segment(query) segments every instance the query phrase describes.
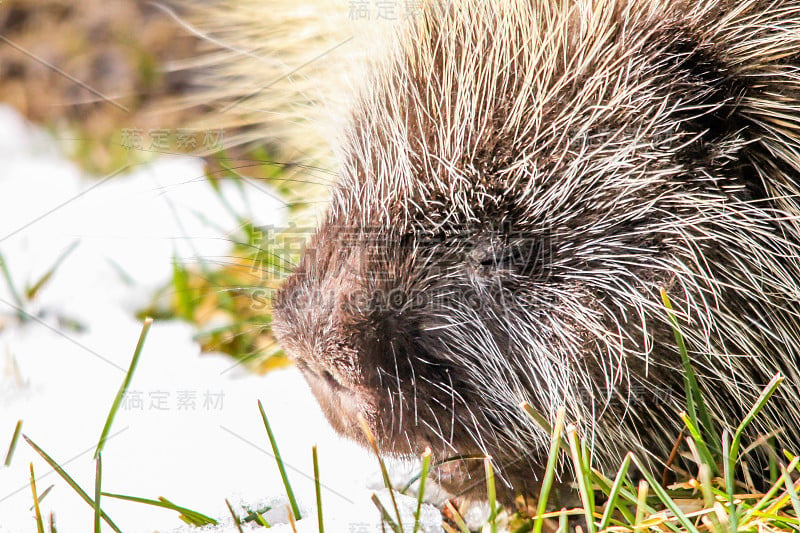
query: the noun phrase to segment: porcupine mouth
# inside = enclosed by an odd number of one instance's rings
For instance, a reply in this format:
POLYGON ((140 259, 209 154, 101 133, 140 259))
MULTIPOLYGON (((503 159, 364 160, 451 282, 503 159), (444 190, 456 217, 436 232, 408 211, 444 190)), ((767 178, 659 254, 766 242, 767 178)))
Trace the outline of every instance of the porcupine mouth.
MULTIPOLYGON (((366 395, 339 382, 329 370, 313 367, 305 361, 297 359, 296 363, 330 424, 337 433, 356 442, 365 447, 369 446, 359 422, 358 415, 362 414, 368 420, 375 418, 368 415, 375 412, 366 395)), ((481 498, 484 490, 483 463, 474 461, 451 461, 437 466, 436 479, 440 485, 453 494, 463 498, 481 498)), ((399 450, 397 446, 401 441, 384 435, 378 431, 376 427, 368 423, 377 438, 377 444, 381 454, 387 454, 394 457, 406 459, 417 457, 426 447, 435 448, 430 442, 418 443, 418 449, 412 452, 405 448, 399 450)), ((480 450, 472 450, 469 454, 480 455, 480 450)))
POLYGON ((336 432, 360 442, 364 441, 363 435, 358 423, 358 414, 363 412, 365 403, 357 392, 340 383, 331 372, 325 369, 315 369, 304 361, 298 360, 297 365, 304 377, 327 419, 336 432))

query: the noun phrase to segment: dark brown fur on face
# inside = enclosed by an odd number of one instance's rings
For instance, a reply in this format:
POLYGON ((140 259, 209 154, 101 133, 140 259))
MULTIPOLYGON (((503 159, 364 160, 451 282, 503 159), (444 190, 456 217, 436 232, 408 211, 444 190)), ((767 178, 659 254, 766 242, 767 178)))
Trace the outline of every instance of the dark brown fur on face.
MULTIPOLYGON (((276 297, 274 330, 290 355, 294 356, 335 429, 362 442, 357 416, 365 417, 385 453, 415 455, 430 447, 438 461, 454 455, 490 455, 497 466, 503 497, 537 491, 550 437, 518 408, 525 400, 552 422, 559 405, 593 448, 598 467, 606 468, 631 449, 654 461, 665 458, 681 428, 677 413, 683 406, 683 374, 658 291, 664 286, 674 300, 711 408, 721 425, 734 425, 776 371, 792 377, 754 428, 754 433, 784 426, 791 443, 800 438, 800 327, 800 233, 797 179, 800 174, 800 59, 800 1, 677 2, 654 0, 608 2, 516 0, 496 5, 462 2, 441 10, 432 5, 400 35, 396 52, 375 67, 353 106, 351 121, 341 140, 341 175, 329 212, 299 266, 276 297)), ((462 461, 438 470, 443 483, 456 492, 474 493, 482 488, 481 462, 462 461)))

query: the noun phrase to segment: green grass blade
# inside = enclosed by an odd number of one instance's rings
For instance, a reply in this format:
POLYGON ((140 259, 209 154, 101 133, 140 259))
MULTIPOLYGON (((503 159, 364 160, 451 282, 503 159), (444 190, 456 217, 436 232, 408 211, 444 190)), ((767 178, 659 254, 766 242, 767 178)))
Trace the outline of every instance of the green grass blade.
POLYGON ((324 533, 324 524, 322 508, 321 486, 319 472, 319 468, 317 448, 316 445, 312 447, 312 454, 315 488, 315 494, 317 507, 318 523, 318 529, 319 533, 324 533))
POLYGON ((408 492, 415 482, 419 481, 421 476, 421 472, 416 474, 415 474, 409 478, 407 482, 397 491, 406 496, 408 492))
POLYGON ((687 410, 690 418, 695 427, 699 427, 698 416, 702 422, 703 428, 709 435, 709 440, 715 443, 720 442, 720 438, 707 408, 689 357, 688 352, 677 317, 665 289, 661 287, 660 294, 667 311, 668 318, 671 324, 682 362, 687 399, 687 410))
POLYGON ((6 455, 4 465, 8 468, 11 464, 12 458, 21 432, 22 424, 22 420, 18 420, 6 455))
MULTIPOLYGON (((60 475, 87 504, 94 507, 94 501, 74 480, 64 469, 43 450, 30 439, 24 435, 22 436, 30 446, 60 475)), ((100 512, 103 519, 116 533, 122 533, 120 529, 113 523, 106 513, 101 510, 100 512)))
POLYGON ((101 490, 102 468, 102 453, 98 452, 95 460, 96 462, 95 488, 94 499, 94 533, 101 533, 101 527, 100 525, 101 521, 100 506, 101 490))
POLYGON ((605 509, 597 530, 603 531, 608 527, 615 507, 617 507, 631 524, 635 521, 634 515, 623 505, 617 505, 617 500, 631 463, 631 458, 632 454, 628 453, 622 463, 618 471, 614 481, 607 495, 607 500, 605 509))
POLYGON ((26 289, 25 295, 28 300, 32 300, 36 297, 43 286, 52 278, 56 271, 67 257, 76 249, 80 242, 81 241, 75 241, 62 253, 59 256, 49 270, 34 283, 34 285, 26 289))
POLYGON ((460 533, 471 533, 464 520, 461 515, 449 499, 446 504, 446 509, 449 511, 452 518, 456 525, 459 529, 460 533))
POLYGON ((179 518, 188 524, 198 527, 215 524, 216 521, 207 516, 195 511, 177 505, 173 502, 162 496, 158 496, 158 501, 170 507, 167 508, 173 509, 180 512, 179 518))
POLYGON ((649 490, 648 482, 644 479, 639 482, 637 497, 637 504, 634 522, 634 529, 640 529, 646 510, 647 495, 649 490))
POLYGON ((737 428, 732 442, 730 452, 734 459, 738 461, 738 452, 740 447, 743 434, 747 427, 756 417, 766 405, 770 398, 785 379, 781 373, 777 373, 770 381, 761 393, 753 406, 748 412, 737 428))
MULTIPOLYGON (((714 491, 712 483, 712 476, 711 467, 706 464, 700 464, 698 472, 698 480, 700 484, 700 488, 703 498, 704 505, 708 509, 713 509, 715 502, 714 491)), ((712 524, 714 533, 724 533, 724 529, 717 516, 716 512, 711 511, 708 516, 712 524)))
POLYGON ((586 525, 589 533, 595 533, 593 495, 591 494, 592 486, 590 481, 591 473, 586 471, 584 461, 581 455, 581 446, 577 434, 577 428, 571 424, 566 428, 567 437, 574 466, 576 479, 586 520, 586 525))
POLYGON ((729 504, 728 506, 729 522, 731 531, 737 531, 738 527, 738 515, 736 511, 734 498, 735 482, 734 478, 735 470, 735 463, 736 459, 731 452, 731 436, 727 429, 723 431, 722 441, 724 462, 723 474, 725 483, 725 487, 729 504))
POLYGON ((153 321, 152 318, 146 318, 126 376, 115 398, 100 437, 94 456, 96 458, 103 448, 114 419, 130 383, 144 345, 145 340, 153 321))
POLYGON ((44 533, 44 527, 39 504, 39 500, 38 493, 36 487, 35 476, 34 472, 33 463, 30 463, 30 482, 32 493, 34 505, 36 522, 37 528, 37 533, 44 533))
POLYGON ((189 274, 186 268, 182 265, 177 257, 173 256, 172 262, 173 268, 172 284, 175 297, 176 315, 181 318, 190 321, 194 320, 194 307, 189 281, 189 274))
POLYGON ((371 499, 380 512, 383 522, 389 525, 390 528, 396 533, 402 533, 400 526, 394 521, 389 513, 383 505, 377 495, 373 493, 371 499))
MULTIPOLYGON (((778 478, 779 474, 779 470, 776 453, 770 453, 768 458, 769 462, 770 483, 774 484, 778 478)), ((775 450, 777 447, 777 440, 774 436, 769 438, 768 444, 771 450, 775 450)))
POLYGON ((359 414, 358 419, 362 430, 366 438, 378 460, 384 483, 388 490, 395 514, 400 532, 403 533, 402 517, 396 499, 389 475, 383 459, 381 457, 375 438, 363 416, 359 414))
POLYGON ((713 474, 719 474, 719 469, 717 463, 704 438, 699 429, 691 419, 685 412, 681 412, 679 416, 686 426, 694 442, 698 455, 700 456, 701 464, 706 464, 713 469, 713 474))
POLYGON ((264 425, 266 429, 277 465, 290 503, 291 509, 295 519, 298 520, 301 518, 299 508, 293 491, 289 482, 287 474, 278 448, 277 443, 260 400, 259 399, 258 405, 264 425))
POLYGON ((486 480, 488 501, 490 512, 488 519, 491 533, 497 533, 497 517, 499 510, 496 500, 496 492, 494 472, 491 463, 491 458, 487 457, 484 461, 486 480))
POLYGON ((239 533, 244 533, 242 528, 240 519, 238 517, 235 513, 230 503, 226 498, 225 502, 228 509, 232 517, 234 523, 239 533))
POLYGON ((687 518, 674 501, 653 476, 646 467, 635 455, 631 455, 632 460, 650 486, 650 490, 656 495, 661 503, 672 512, 683 528, 690 533, 700 533, 694 525, 692 521, 687 518))
MULTIPOLYGON (((549 435, 552 435, 553 431, 553 427, 545 417, 538 412, 527 402, 521 402, 519 405, 527 415, 549 435)), ((559 446, 564 453, 569 454, 570 452, 569 445, 567 442, 566 437, 562 437, 559 442, 559 446)))
POLYGON ((566 508, 562 508, 559 517, 559 527, 558 529, 559 533, 570 533, 569 524, 569 516, 566 508))
POLYGON ((519 405, 533 421, 535 421, 547 434, 552 434, 553 430, 552 426, 549 422, 542 414, 537 411, 527 402, 521 402, 519 405))
POLYGON ((216 520, 196 511, 177 505, 163 497, 156 500, 132 496, 103 492, 102 495, 106 497, 134 502, 172 510, 178 512, 182 520, 187 523, 194 526, 200 527, 208 525, 219 525, 216 520))
POLYGON ((566 412, 565 407, 561 406, 557 410, 555 423, 551 431, 551 442, 545 471, 539 497, 537 504, 537 515, 534 524, 534 533, 541 533, 544 522, 544 515, 549 498, 550 493, 555 477, 555 470, 557 465, 559 452, 562 440, 562 435, 566 412))
POLYGON ((431 449, 427 447, 421 458, 422 463, 421 467, 420 482, 417 498, 417 504, 414 516, 415 520, 413 529, 413 533, 418 533, 420 526, 420 521, 422 506, 424 499, 424 495, 426 483, 430 467, 431 455, 432 454, 431 449))
POLYGON ((5 280, 10 293, 14 302, 17 307, 17 316, 21 323, 28 320, 26 315, 23 310, 24 302, 17 290, 12 279, 5 260, 2 254, 0 254, 0 272, 5 280))
MULTIPOLYGON (((591 451, 584 440, 579 440, 578 442, 580 446, 582 463, 582 469, 585 474, 587 481, 587 486, 592 487, 592 482, 593 474, 591 466, 591 451)), ((591 499, 592 506, 594 509, 594 491, 592 490, 589 494, 591 499)))

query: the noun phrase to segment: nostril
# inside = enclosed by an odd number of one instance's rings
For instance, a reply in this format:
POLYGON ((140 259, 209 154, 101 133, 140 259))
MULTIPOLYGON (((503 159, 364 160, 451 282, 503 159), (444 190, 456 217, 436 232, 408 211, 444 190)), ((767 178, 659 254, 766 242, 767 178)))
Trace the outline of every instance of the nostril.
POLYGON ((326 369, 314 364, 310 364, 305 360, 301 359, 297 359, 296 362, 297 367, 303 372, 311 375, 318 379, 324 380, 329 387, 341 388, 343 386, 340 382, 333 374, 333 373, 326 369))
POLYGON ((341 385, 331 372, 327 370, 321 370, 321 377, 332 387, 341 387, 341 385))

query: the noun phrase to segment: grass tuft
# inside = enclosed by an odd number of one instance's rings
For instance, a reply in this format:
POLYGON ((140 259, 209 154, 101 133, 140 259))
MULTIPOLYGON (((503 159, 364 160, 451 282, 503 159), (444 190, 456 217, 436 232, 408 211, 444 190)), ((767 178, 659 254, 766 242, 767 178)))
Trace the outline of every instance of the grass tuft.
POLYGON ((566 429, 567 437, 570 447, 571 455, 575 469, 575 476, 586 519, 586 523, 589 533, 595 533, 594 514, 594 494, 592 490, 591 472, 587 467, 587 463, 584 458, 585 454, 583 447, 580 442, 577 433, 577 429, 574 425, 569 424, 566 429))
POLYGON ((686 412, 678 414, 686 427, 678 437, 667 464, 679 481, 669 486, 667 471, 656 477, 638 455, 628 452, 612 480, 591 466, 589 447, 580 438, 574 424, 567 425, 566 440, 560 436, 563 423, 563 410, 558 413, 554 424, 527 404, 520 405, 537 424, 551 435, 551 444, 535 514, 531 516, 528 509, 520 509, 510 521, 512 533, 564 531, 568 528, 586 530, 590 533, 638 533, 644 531, 672 531, 678 533, 717 533, 763 531, 800 531, 800 459, 784 451, 788 464, 782 463, 775 447, 777 430, 744 445, 746 430, 764 408, 785 378, 780 373, 772 378, 734 431, 719 431, 714 421, 724 418, 708 411, 700 385, 690 363, 688 350, 669 299, 662 290, 662 296, 682 360, 686 393, 686 412), (575 478, 574 486, 581 503, 580 508, 552 513, 551 484, 561 450, 568 452, 575 478), (769 461, 771 487, 763 495, 755 489, 746 460, 749 453, 757 447, 766 450, 769 461), (688 463, 695 462, 695 476, 673 464, 680 455, 688 463), (579 526, 566 517, 583 515, 583 523, 579 526), (544 526, 555 517, 559 522, 544 526))
MULTIPOLYGON (((72 488, 87 504, 94 508, 94 501, 62 467, 42 449, 29 438, 25 435, 22 436, 26 441, 72 488)), ((108 516, 104 511, 100 510, 101 518, 117 533, 122 533, 121 531, 108 516)))

